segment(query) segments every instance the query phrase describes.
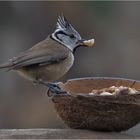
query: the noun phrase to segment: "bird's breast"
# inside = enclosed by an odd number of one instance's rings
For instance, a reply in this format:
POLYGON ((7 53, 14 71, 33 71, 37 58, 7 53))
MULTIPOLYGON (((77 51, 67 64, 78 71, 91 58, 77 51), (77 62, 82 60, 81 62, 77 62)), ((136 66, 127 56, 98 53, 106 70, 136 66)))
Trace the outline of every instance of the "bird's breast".
POLYGON ((50 80, 48 81, 53 81, 58 79, 68 72, 72 65, 73 65, 74 59, 73 53, 70 52, 68 57, 64 60, 58 63, 56 63, 46 66, 44 73, 46 73, 43 75, 46 75, 46 79, 50 80))
POLYGON ((70 52, 67 58, 59 62, 49 64, 49 65, 44 66, 36 68, 33 68, 31 67, 27 69, 27 68, 18 70, 19 74, 28 79, 34 81, 38 79, 40 79, 51 82, 55 81, 61 77, 65 74, 66 74, 73 64, 74 60, 74 57, 72 52, 70 52))

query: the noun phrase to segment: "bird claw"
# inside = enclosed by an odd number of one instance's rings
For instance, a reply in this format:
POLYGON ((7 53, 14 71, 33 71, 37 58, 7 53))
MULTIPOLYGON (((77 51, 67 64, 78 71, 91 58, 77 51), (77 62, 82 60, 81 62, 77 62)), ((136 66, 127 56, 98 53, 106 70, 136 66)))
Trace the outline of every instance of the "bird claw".
POLYGON ((46 82, 41 79, 39 79, 38 82, 40 84, 42 84, 48 87, 49 88, 47 94, 50 98, 51 97, 55 95, 61 95, 59 94, 63 95, 61 94, 65 95, 64 94, 67 95, 68 95, 68 93, 60 88, 58 85, 59 84, 46 82))
POLYGON ((49 88, 48 92, 47 93, 49 97, 52 97, 54 95, 59 95, 62 94, 60 95, 65 94, 67 95, 68 93, 60 88, 57 84, 52 83, 48 83, 47 85, 49 88))

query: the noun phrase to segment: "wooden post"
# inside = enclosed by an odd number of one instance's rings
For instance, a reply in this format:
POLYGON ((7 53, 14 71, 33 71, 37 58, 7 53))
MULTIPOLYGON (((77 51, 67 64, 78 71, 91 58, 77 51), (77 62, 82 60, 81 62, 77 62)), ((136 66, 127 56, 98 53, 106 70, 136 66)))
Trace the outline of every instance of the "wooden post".
POLYGON ((129 135, 125 133, 107 132, 99 132, 86 130, 70 129, 1 129, 0 132, 0 139, 129 139, 140 138, 140 136, 135 136, 129 135))

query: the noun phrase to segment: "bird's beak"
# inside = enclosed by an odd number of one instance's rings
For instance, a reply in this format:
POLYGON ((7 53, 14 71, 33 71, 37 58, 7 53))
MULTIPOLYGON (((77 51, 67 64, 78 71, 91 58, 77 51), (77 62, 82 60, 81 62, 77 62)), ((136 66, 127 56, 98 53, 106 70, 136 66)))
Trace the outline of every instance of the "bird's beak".
POLYGON ((94 39, 87 40, 83 39, 79 41, 81 45, 86 46, 84 47, 89 47, 93 46, 93 45, 95 41, 94 39))

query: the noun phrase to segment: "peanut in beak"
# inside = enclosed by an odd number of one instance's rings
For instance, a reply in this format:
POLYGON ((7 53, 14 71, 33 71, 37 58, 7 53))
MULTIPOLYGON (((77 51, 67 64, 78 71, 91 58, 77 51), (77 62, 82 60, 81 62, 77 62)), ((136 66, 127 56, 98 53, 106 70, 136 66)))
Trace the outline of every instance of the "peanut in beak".
POLYGON ((89 39, 91 40, 87 40, 83 41, 83 44, 88 47, 94 46, 93 45, 95 41, 94 39, 89 39))

